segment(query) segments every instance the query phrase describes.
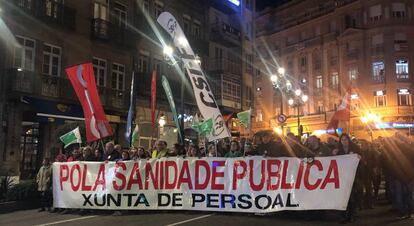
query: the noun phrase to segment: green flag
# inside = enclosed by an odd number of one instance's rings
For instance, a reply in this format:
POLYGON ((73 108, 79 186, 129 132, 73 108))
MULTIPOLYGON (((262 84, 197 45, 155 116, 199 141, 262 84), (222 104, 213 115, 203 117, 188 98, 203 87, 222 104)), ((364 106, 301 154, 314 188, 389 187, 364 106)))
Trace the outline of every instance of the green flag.
POLYGON ((251 109, 249 110, 237 113, 237 117, 239 121, 239 123, 245 126, 246 128, 250 128, 251 124, 251 109))
POLYGON ((79 127, 78 127, 73 130, 61 136, 60 139, 64 144, 64 148, 72 144, 79 143, 79 144, 82 143, 81 137, 79 129, 79 127))
POLYGON ((139 140, 140 135, 139 134, 139 128, 137 123, 133 131, 131 141, 131 146, 134 146, 135 142, 139 140))
POLYGON ((177 114, 174 100, 172 92, 168 81, 166 77, 164 76, 162 76, 162 85, 166 94, 173 116, 174 121, 178 130, 178 132, 181 142, 184 143, 184 138, 182 133, 181 135, 181 132, 180 123, 179 123, 177 114))
POLYGON ((198 124, 198 127, 200 135, 205 136, 206 136, 206 135, 211 133, 213 128, 213 121, 210 117, 210 119, 206 120, 205 121, 198 124))

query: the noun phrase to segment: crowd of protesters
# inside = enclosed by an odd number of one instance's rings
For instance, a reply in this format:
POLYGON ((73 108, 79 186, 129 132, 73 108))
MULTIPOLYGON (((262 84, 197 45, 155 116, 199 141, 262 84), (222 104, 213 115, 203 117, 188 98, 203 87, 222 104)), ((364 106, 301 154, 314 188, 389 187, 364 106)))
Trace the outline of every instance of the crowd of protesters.
MULTIPOLYGON (((327 142, 323 142, 316 136, 310 136, 302 143, 295 135, 290 133, 282 137, 269 132, 257 133, 253 138, 243 138, 236 140, 222 140, 216 143, 209 143, 204 147, 200 147, 193 143, 183 145, 176 143, 169 149, 166 141, 158 140, 152 149, 146 150, 142 147, 136 147, 125 149, 111 142, 106 143, 103 150, 87 146, 82 148, 74 147, 70 155, 60 154, 56 157, 56 162, 87 161, 122 161, 146 159, 153 159, 167 157, 221 157, 228 158, 252 156, 275 157, 295 157, 302 158, 310 164, 315 157, 321 157, 351 154, 357 154, 360 159, 347 209, 343 214, 342 223, 355 221, 355 214, 358 209, 372 209, 379 199, 379 191, 381 183, 385 182, 385 196, 391 203, 393 208, 397 211, 399 219, 413 219, 414 153, 412 146, 414 142, 405 135, 397 133, 392 137, 386 138, 380 137, 372 142, 352 138, 343 133, 339 138, 329 137, 327 142)), ((51 207, 51 191, 50 187, 51 177, 50 159, 45 159, 37 175, 38 189, 41 194, 42 211, 51 207)), ((115 211, 116 215, 121 212, 115 211)), ((59 210, 65 212, 68 210, 59 210)))

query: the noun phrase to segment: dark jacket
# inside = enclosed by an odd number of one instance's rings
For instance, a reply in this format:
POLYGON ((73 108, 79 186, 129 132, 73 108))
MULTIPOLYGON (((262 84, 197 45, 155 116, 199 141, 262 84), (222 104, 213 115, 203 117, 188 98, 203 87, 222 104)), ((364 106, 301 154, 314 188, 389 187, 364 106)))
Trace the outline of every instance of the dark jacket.
POLYGON ((290 156, 286 148, 282 143, 278 143, 274 141, 270 141, 269 143, 263 143, 258 146, 257 151, 259 155, 264 155, 270 157, 286 157, 290 156))
POLYGON ((116 160, 121 158, 120 154, 116 151, 115 150, 110 154, 109 155, 105 153, 104 155, 104 159, 102 160, 107 161, 105 160, 110 161, 116 161, 116 160))

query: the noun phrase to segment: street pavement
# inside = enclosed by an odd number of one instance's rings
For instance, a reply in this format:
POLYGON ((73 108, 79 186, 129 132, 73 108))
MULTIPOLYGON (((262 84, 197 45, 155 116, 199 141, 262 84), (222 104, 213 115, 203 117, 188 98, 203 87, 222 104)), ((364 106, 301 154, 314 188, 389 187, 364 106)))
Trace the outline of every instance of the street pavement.
MULTIPOLYGON (((263 216, 241 213, 222 213, 183 211, 130 211, 124 212, 122 216, 113 216, 112 211, 104 212, 97 212, 85 215, 75 214, 62 214, 43 212, 39 212, 36 210, 23 210, 0 215, 0 226, 7 226, 44 225, 87 225, 92 226, 111 225, 122 226, 126 225, 165 226, 185 225, 210 226, 218 226, 222 225, 229 226, 235 225, 239 226, 268 225, 284 225, 288 226, 305 225, 338 225, 339 213, 331 212, 326 212, 322 218, 320 212, 312 212, 314 220, 305 219, 302 213, 294 212, 280 212, 275 214, 263 216)), ((390 206, 385 204, 374 207, 374 209, 358 211, 358 216, 355 222, 347 225, 370 225, 405 226, 414 225, 414 220, 397 220, 395 212, 390 211, 390 206)))

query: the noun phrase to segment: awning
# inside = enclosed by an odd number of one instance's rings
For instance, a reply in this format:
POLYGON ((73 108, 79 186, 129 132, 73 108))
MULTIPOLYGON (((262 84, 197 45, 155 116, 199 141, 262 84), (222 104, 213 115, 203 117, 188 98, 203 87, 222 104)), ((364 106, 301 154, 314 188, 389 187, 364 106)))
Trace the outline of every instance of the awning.
MULTIPOLYGON (((69 120, 80 121, 84 120, 84 116, 83 111, 81 105, 72 104, 55 101, 48 100, 32 97, 22 97, 20 102, 30 105, 34 110, 37 121, 46 121, 50 118, 65 120, 69 120)), ((106 115, 109 122, 113 122, 117 123, 121 122, 120 116, 114 115, 106 115)))

